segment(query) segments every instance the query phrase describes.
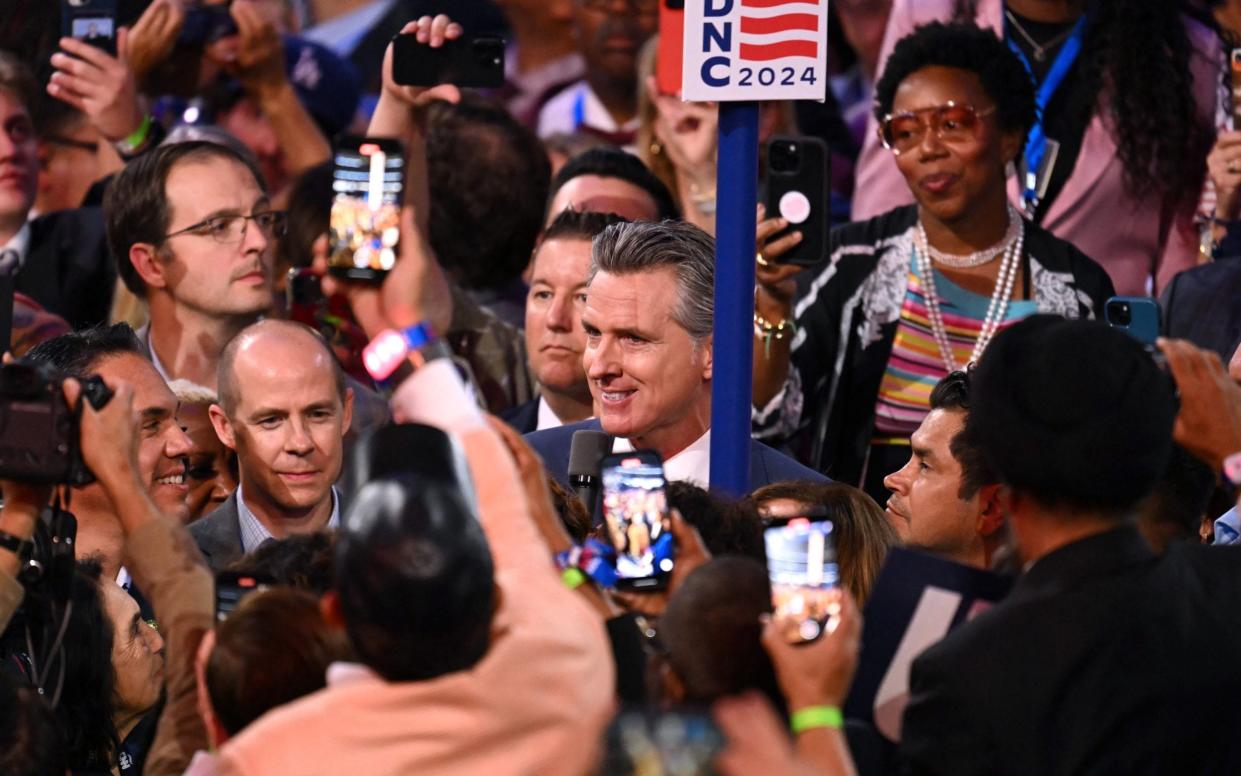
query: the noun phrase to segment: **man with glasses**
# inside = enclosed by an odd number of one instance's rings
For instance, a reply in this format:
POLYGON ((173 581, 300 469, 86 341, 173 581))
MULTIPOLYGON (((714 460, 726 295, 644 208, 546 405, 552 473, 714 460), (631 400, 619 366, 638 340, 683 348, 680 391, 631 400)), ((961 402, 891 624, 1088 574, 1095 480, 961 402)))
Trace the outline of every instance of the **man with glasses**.
POLYGON ((272 208, 261 176, 251 161, 226 146, 197 141, 162 146, 134 160, 114 179, 105 199, 108 239, 126 287, 148 303, 150 322, 139 334, 156 368, 166 380, 185 379, 215 389, 217 364, 223 348, 240 331, 269 310, 272 304, 274 239, 284 232, 285 214, 272 208))
POLYGON ((659 0, 574 0, 573 36, 586 63, 586 78, 563 91, 545 105, 539 115, 538 134, 544 138, 557 133, 585 133, 595 135, 616 146, 632 149, 638 126, 637 103, 638 87, 637 56, 643 44, 657 29, 659 0))

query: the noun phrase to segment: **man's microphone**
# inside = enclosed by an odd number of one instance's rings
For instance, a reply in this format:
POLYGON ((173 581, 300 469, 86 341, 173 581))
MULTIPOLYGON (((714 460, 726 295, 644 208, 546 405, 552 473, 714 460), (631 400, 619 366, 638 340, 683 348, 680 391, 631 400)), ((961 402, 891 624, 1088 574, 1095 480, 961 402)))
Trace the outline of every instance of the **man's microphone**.
POLYGON ((589 514, 593 517, 600 485, 600 462, 603 457, 611 453, 613 438, 604 432, 589 430, 578 430, 573 433, 570 448, 568 470, 570 482, 589 514))

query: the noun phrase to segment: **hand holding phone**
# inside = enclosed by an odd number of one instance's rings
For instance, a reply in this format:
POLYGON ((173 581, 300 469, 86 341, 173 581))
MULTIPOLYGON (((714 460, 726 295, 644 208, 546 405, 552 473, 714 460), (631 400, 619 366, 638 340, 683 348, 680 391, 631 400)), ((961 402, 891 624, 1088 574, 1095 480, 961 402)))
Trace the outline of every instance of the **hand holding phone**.
POLYGON ((416 35, 400 34, 393 39, 393 54, 392 69, 394 82, 399 85, 429 87, 445 84, 474 88, 498 88, 504 84, 505 41, 495 36, 462 37, 445 41, 437 48, 420 42, 416 35))
POLYGON ((61 13, 61 37, 75 38, 115 55, 116 51, 116 0, 62 0, 61 13))
POLYGON ((829 521, 812 522, 797 518, 784 526, 765 529, 764 535, 774 611, 773 617, 786 641, 794 643, 814 640, 833 627, 832 620, 840 614, 842 597, 833 534, 833 524, 829 521))
POLYGON ((767 257, 777 262, 800 266, 813 266, 825 260, 829 224, 828 164, 826 143, 816 138, 779 136, 771 138, 766 147, 766 195, 764 199, 768 218, 781 217, 790 223, 787 229, 770 237, 773 242, 794 231, 801 232, 801 240, 777 256, 767 257))
POLYGON ((624 591, 648 591, 664 589, 675 566, 675 546, 666 494, 666 485, 661 458, 651 450, 606 456, 601 463, 601 479, 603 484, 602 507, 605 529, 616 554, 617 589, 624 591))

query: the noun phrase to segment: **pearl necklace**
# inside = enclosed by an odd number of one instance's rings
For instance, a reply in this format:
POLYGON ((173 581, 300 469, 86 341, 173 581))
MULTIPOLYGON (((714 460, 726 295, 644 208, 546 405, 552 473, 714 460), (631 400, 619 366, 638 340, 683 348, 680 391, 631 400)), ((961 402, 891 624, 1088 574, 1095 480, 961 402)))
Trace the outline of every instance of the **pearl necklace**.
MULTIPOLYGON (((1005 316, 1020 265, 1024 240, 1024 221, 1017 217, 1017 238, 1006 246, 992 296, 973 350, 969 363, 976 363, 995 334, 1005 316)), ((944 363, 949 373, 962 368, 957 364, 944 323, 935 286, 931 257, 932 253, 924 229, 919 221, 916 232, 917 265, 932 331, 944 363)))
POLYGON ((1017 239, 1022 229, 1022 219, 1013 206, 1008 203, 1007 208, 1008 223, 1004 237, 998 243, 967 255, 957 255, 944 252, 929 245, 924 229, 920 221, 917 227, 923 244, 934 261, 944 266, 955 269, 966 269, 975 268, 988 263, 998 255, 1007 251, 1017 239))

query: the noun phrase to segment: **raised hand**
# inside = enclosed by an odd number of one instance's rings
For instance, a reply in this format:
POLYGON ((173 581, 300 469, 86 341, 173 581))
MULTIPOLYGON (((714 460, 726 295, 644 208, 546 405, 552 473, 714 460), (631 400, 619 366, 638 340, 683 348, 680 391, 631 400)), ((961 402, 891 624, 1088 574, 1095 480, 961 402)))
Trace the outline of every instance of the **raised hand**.
POLYGON ((136 131, 142 124, 144 114, 140 104, 134 75, 129 63, 129 29, 122 27, 117 32, 117 56, 113 57, 101 49, 73 38, 60 38, 60 45, 63 50, 52 55, 51 63, 56 70, 51 76, 47 89, 50 95, 65 102, 85 114, 104 137, 114 142, 122 140, 136 131))

